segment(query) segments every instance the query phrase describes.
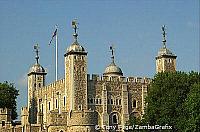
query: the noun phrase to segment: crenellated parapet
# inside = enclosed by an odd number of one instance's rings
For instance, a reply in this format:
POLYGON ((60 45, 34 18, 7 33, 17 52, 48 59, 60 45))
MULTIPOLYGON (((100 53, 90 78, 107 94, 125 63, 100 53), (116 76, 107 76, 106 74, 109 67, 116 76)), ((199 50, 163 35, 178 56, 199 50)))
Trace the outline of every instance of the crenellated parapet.
POLYGON ((28 124, 29 122, 29 111, 28 107, 22 107, 21 110, 21 121, 22 125, 28 124))
POLYGON ((143 77, 132 77, 116 76, 107 76, 103 75, 103 76, 96 74, 92 74, 92 75, 91 77, 88 73, 87 78, 88 76, 88 81, 95 81, 93 82, 97 81, 101 81, 106 82, 111 81, 115 82, 117 81, 127 83, 127 82, 142 83, 149 84, 151 82, 151 78, 143 77))
POLYGON ((0 127, 0 132, 2 129, 1 128, 6 128, 11 126, 11 120, 12 122, 11 115, 11 109, 5 108, 0 108, 0 123, 1 121, 0 127))

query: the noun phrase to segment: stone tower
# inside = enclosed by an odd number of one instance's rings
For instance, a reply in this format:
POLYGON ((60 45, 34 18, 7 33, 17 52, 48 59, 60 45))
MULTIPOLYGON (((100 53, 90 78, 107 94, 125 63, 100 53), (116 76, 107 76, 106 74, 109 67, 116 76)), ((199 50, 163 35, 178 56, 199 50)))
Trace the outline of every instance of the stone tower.
POLYGON ((74 42, 68 47, 66 52, 64 56, 65 58, 65 92, 67 99, 67 111, 76 110, 82 110, 87 109, 87 53, 84 48, 80 45, 79 44, 77 38, 78 37, 77 30, 77 25, 76 21, 72 21, 72 25, 74 30, 75 31, 73 35, 74 37, 74 42))
POLYGON ((163 38, 162 43, 163 41, 163 46, 158 52, 158 56, 156 56, 156 73, 161 72, 172 72, 176 71, 176 58, 177 56, 170 51, 166 46, 166 35, 165 26, 163 26, 162 29, 163 38))
POLYGON ((36 58, 35 56, 36 62, 30 69, 28 75, 28 102, 29 116, 30 114, 29 119, 30 123, 36 123, 37 119, 37 104, 39 104, 40 100, 37 99, 37 95, 34 94, 36 94, 35 91, 36 90, 39 88, 44 86, 45 84, 45 75, 47 74, 44 69, 39 63, 39 54, 38 56, 39 50, 37 49, 39 49, 38 45, 35 45, 34 47, 36 54, 36 58))

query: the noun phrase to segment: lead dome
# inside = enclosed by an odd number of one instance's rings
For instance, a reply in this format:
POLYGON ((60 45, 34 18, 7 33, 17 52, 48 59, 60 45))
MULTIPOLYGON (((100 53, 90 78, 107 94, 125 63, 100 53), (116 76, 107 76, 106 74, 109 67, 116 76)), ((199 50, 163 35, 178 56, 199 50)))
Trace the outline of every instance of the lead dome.
POLYGON ((121 68, 120 68, 117 66, 116 65, 113 61, 111 64, 107 66, 103 74, 104 75, 108 75, 119 76, 123 76, 123 72, 122 72, 121 68))
POLYGON ((67 53, 72 52, 85 52, 85 49, 80 45, 79 44, 76 40, 75 42, 70 45, 67 49, 67 53))
POLYGON ((29 73, 44 73, 45 71, 45 70, 41 65, 36 63, 37 64, 35 64, 30 68, 29 73))

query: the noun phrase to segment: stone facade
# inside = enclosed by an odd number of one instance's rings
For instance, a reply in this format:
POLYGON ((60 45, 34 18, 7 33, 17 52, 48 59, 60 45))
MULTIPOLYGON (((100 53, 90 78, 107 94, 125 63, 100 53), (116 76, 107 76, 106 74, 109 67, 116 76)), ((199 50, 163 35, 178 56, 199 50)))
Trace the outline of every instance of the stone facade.
MULTIPOLYGON (((110 65, 108 65, 103 75, 91 75, 87 74, 87 53, 83 47, 78 43, 77 38, 78 35, 75 31, 74 37, 74 41, 67 50, 64 55, 65 67, 65 74, 64 78, 47 85, 45 83, 46 72, 39 62, 38 49, 36 52, 36 63, 30 69, 28 75, 28 106, 21 109, 21 124, 15 125, 11 125, 10 111, 7 109, 0 109, 0 121, 2 122, 0 126, 0 132, 13 132, 11 131, 20 132, 85 132, 106 131, 104 126, 125 126, 130 117, 134 116, 140 118, 141 118, 144 113, 145 104, 145 100, 151 79, 144 77, 124 77, 121 69, 114 63, 114 54, 112 54, 112 61, 110 65)), ((159 54, 156 58, 156 62, 157 72, 166 71, 175 71, 176 63, 175 65, 176 56, 167 51, 168 49, 162 48, 159 52, 159 54)), ((118 130, 123 131, 123 128, 118 130)))

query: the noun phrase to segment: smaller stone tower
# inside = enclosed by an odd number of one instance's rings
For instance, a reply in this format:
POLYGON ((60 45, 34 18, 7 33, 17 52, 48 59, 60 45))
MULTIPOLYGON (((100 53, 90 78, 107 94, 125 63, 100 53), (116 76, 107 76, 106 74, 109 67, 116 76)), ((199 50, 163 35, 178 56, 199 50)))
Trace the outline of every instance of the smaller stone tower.
POLYGON ((36 123, 37 119, 37 105, 40 101, 39 100, 35 94, 35 90, 44 86, 45 86, 45 75, 47 74, 45 70, 39 63, 39 48, 38 44, 34 46, 34 47, 36 54, 36 58, 35 56, 36 62, 30 69, 28 75, 28 103, 29 115, 29 119, 30 123, 36 123))
POLYGON ((11 126, 11 120, 12 122, 11 115, 11 109, 4 108, 0 108, 0 132, 1 132, 2 129, 2 132, 7 130, 5 129, 8 128, 11 126))
POLYGON ((172 72, 176 71, 176 58, 177 56, 170 51, 166 46, 166 31, 165 26, 166 25, 162 26, 162 31, 163 39, 162 43, 163 41, 163 46, 158 52, 158 56, 156 56, 156 73, 161 72, 172 72))

